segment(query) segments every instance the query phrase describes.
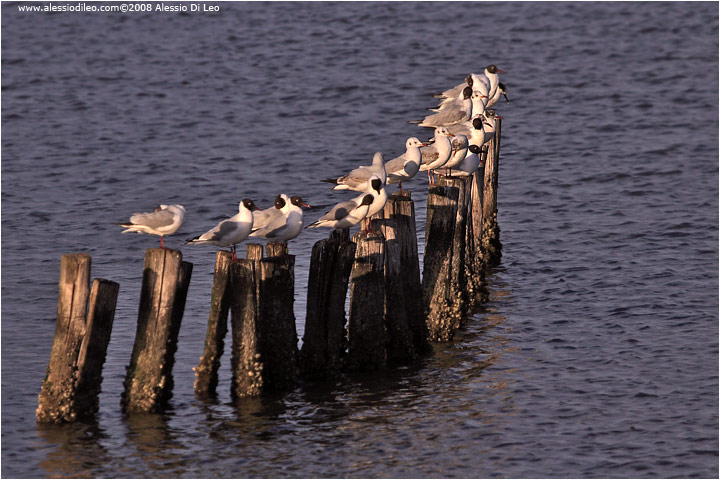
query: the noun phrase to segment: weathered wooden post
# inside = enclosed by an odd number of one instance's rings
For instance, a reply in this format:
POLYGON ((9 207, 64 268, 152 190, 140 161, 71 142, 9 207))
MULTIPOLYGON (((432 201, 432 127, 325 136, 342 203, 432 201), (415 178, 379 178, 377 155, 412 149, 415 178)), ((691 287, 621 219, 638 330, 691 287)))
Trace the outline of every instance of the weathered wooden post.
POLYGON ((285 245, 268 243, 266 249, 267 256, 260 261, 259 276, 255 278, 258 283, 258 316, 260 352, 264 361, 263 375, 266 389, 276 391, 287 391, 296 385, 298 374, 297 358, 298 354, 297 345, 298 340, 293 306, 294 302, 294 275, 295 255, 285 254, 285 245))
POLYGON ((428 196, 427 218, 423 278, 423 297, 430 340, 435 341, 450 341, 455 331, 463 325, 468 306, 467 294, 465 290, 465 246, 467 206, 468 180, 463 178, 441 177, 438 185, 430 189, 428 196))
POLYGON ((257 302, 256 273, 259 269, 259 263, 263 255, 262 244, 247 244, 247 260, 239 260, 231 265, 231 287, 232 291, 230 303, 232 323, 232 378, 231 393, 233 398, 260 395, 263 385, 263 379, 262 375, 263 367, 259 350, 257 326, 257 302))
POLYGON ((346 321, 345 304, 349 279, 355 253, 356 245, 349 240, 349 229, 331 231, 330 238, 320 240, 313 246, 309 271, 305 329, 299 359, 301 373, 307 378, 316 379, 334 377, 340 372, 347 344, 345 325, 346 321))
POLYGON ((346 359, 346 368, 352 371, 383 369, 387 362, 387 344, 384 321, 385 285, 384 277, 385 265, 385 241, 382 233, 372 233, 358 232, 352 237, 357 246, 350 279, 350 310, 348 332, 348 353, 346 359))
POLYGON ((119 284, 96 278, 90 291, 89 287, 91 260, 88 254, 67 254, 62 256, 59 286, 59 295, 55 335, 45 378, 40 392, 36 417, 41 423, 56 423, 73 421, 80 417, 92 415, 98 411, 98 400, 102 379, 101 372, 110 338, 119 284))
POLYGON ((497 118, 495 136, 489 143, 485 166, 483 190, 483 248, 486 255, 486 262, 488 266, 495 265, 500 262, 502 245, 499 238, 500 232, 497 220, 497 199, 499 156, 499 150, 501 126, 501 120, 497 118))
POLYGON ((162 410, 172 396, 173 381, 172 372, 177 341, 192 271, 192 264, 182 261, 182 253, 176 250, 160 248, 153 248, 146 251, 135 342, 130 362, 126 374, 121 402, 124 412, 156 412, 162 410))
POLYGON ((232 255, 226 251, 217 251, 211 297, 211 305, 203 354, 198 365, 194 368, 196 377, 194 388, 196 393, 201 396, 215 396, 218 382, 218 372, 220 365, 220 358, 224 351, 224 339, 228 329, 227 321, 230 304, 229 288, 230 284, 230 268, 232 261, 232 255))
POLYGON ((484 166, 484 153, 478 170, 469 179, 469 198, 466 231, 465 271, 466 279, 466 288, 470 303, 477 306, 485 302, 487 295, 485 284, 485 254, 483 250, 483 188, 484 166))
POLYGON ((396 193, 390 196, 383 210, 372 219, 373 228, 381 229, 386 240, 386 270, 385 274, 386 290, 386 327, 389 335, 388 360, 392 363, 407 363, 419 356, 431 353, 433 349, 428 341, 428 332, 422 302, 422 292, 419 265, 414 212, 414 204, 408 191, 396 193))
POLYGON ((294 256, 285 254, 285 246, 278 244, 268 244, 267 252, 270 256, 262 258, 262 245, 248 244, 247 260, 233 263, 231 283, 233 293, 231 304, 233 335, 233 376, 232 393, 234 398, 257 395, 268 391, 286 391, 293 387, 297 380, 297 336, 293 311, 294 293, 294 256))
POLYGON ((120 284, 102 279, 95 279, 90 292, 89 309, 85 336, 81 345, 78 361, 77 386, 76 399, 77 411, 86 414, 95 414, 99 409, 98 396, 101 391, 102 377, 102 369, 105 361, 113 324, 120 284))

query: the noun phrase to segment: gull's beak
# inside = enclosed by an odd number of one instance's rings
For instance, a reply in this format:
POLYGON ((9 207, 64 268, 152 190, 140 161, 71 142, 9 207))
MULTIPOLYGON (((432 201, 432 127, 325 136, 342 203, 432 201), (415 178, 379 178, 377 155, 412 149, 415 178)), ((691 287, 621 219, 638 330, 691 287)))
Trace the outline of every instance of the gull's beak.
POLYGON ((312 208, 309 204, 305 203, 304 202, 302 206, 308 208, 312 208))
POLYGON ((430 144, 429 142, 421 142, 421 145, 426 147, 427 146, 431 145, 430 144))
POLYGON ((504 98, 505 98, 507 103, 510 103, 510 101, 505 93, 503 93, 504 98))
POLYGON ((454 137, 455 135, 449 132, 448 131, 448 135, 451 137, 454 137))
POLYGON ((496 118, 499 119, 503 119, 503 117, 501 116, 496 114, 496 118))
POLYGON ((497 69, 497 73, 503 74, 504 73, 505 73, 503 70, 497 69))

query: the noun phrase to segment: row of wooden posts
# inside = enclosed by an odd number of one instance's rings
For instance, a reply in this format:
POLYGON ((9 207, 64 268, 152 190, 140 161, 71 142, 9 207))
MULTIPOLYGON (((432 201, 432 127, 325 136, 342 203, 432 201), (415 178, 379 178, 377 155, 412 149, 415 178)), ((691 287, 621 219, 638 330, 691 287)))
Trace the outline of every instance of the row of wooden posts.
MULTIPOLYGON (((318 241, 313 247, 308 282, 306 321, 302 349, 298 350, 294 311, 294 256, 286 253, 283 245, 268 243, 264 258, 262 244, 247 244, 247 258, 233 263, 229 252, 217 253, 204 353, 195 369, 195 394, 214 397, 230 316, 232 345, 231 354, 232 377, 231 394, 236 398, 292 389, 300 376, 309 380, 331 378, 348 371, 375 370, 391 365, 408 364, 432 352, 431 342, 449 341, 464 323, 469 311, 485 301, 485 270, 500 260, 500 247, 496 203, 501 123, 498 119, 495 138, 489 144, 479 169, 473 177, 443 177, 429 189, 422 280, 419 266, 414 204, 408 191, 390 196, 383 211, 371 218, 372 233, 358 232, 350 239, 348 230, 333 231, 329 238, 318 241), (349 288, 350 306, 346 327, 345 300, 349 288)), ((97 413, 102 370, 111 333, 119 284, 97 278, 90 287, 90 256, 84 253, 62 255, 56 330, 46 377, 42 384, 36 416, 39 422, 58 424, 97 413)), ((146 252, 135 343, 125 378, 121 404, 126 412, 157 412, 166 407, 173 390, 172 368, 193 265, 182 260, 181 252, 169 249, 151 249, 146 252)))

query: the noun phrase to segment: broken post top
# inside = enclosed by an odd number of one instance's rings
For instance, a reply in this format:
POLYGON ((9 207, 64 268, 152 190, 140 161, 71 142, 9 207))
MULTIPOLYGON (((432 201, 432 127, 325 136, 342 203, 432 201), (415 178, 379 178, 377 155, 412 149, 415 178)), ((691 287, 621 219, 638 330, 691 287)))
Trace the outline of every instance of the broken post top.
POLYGON ((286 255, 287 245, 283 243, 279 243, 269 242, 266 246, 266 251, 267 257, 277 257, 286 255))
POLYGON ((246 252, 247 260, 259 260, 263 258, 263 245, 254 243, 250 243, 245 247, 247 248, 246 252))

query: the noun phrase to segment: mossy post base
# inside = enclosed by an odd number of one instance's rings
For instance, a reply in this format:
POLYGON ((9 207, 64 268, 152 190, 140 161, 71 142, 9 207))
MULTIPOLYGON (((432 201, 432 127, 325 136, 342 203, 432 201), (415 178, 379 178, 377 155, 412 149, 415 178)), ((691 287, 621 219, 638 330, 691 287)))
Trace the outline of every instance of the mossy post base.
POLYGON ((466 238, 467 202, 469 180, 464 178, 440 177, 437 185, 431 188, 428 195, 426 234, 422 288, 426 319, 430 340, 435 342, 451 340, 456 330, 463 326, 469 305, 466 289, 465 274, 465 244, 466 238))
POLYGON ((45 378, 42 385, 36 412, 37 421, 41 423, 62 423, 93 415, 98 411, 98 395, 101 389, 102 371, 113 323, 119 287, 117 283, 97 278, 89 288, 91 260, 88 254, 65 254, 61 259, 58 306, 55 335, 45 378))

